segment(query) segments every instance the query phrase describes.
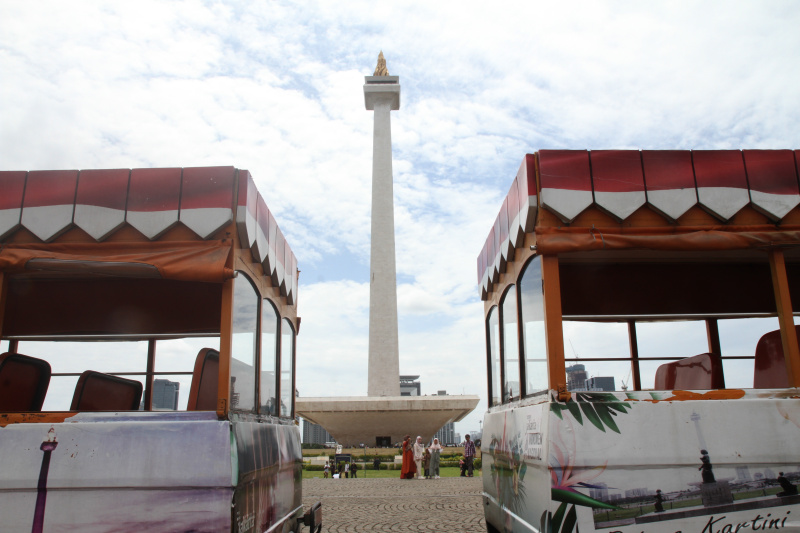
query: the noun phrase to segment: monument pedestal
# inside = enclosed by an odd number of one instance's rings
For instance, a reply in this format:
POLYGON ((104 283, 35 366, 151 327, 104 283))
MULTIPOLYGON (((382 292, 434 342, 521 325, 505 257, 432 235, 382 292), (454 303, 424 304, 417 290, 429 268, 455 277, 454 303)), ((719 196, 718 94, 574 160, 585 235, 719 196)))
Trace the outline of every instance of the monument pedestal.
POLYGON ((713 483, 704 483, 700 485, 701 495, 704 508, 705 507, 709 507, 729 504, 734 501, 730 487, 727 480, 721 480, 713 483))
POLYGON ((421 436, 426 443, 430 441, 435 433, 447 423, 460 421, 476 407, 480 398, 475 395, 444 395, 435 396, 357 397, 296 398, 296 411, 299 416, 324 427, 338 443, 347 446, 357 446, 361 444, 372 446, 380 443, 377 439, 389 438, 389 445, 393 446, 402 441, 405 435, 421 436))

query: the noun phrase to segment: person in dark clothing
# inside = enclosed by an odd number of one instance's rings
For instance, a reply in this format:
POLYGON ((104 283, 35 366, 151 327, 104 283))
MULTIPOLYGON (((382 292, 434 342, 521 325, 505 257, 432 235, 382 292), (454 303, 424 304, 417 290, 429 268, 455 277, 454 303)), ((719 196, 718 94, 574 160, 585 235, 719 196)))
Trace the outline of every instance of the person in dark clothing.
POLYGON ((476 456, 476 448, 474 443, 471 439, 469 434, 465 435, 464 452, 464 456, 466 465, 467 475, 469 477, 473 477, 473 463, 476 456))
POLYGON ((715 483, 715 477, 713 473, 712 466, 708 452, 705 450, 701 450, 701 466, 697 469, 702 471, 702 480, 704 484, 715 483))
POLYGON ((783 490, 776 495, 779 497, 790 496, 798 494, 798 488, 794 485, 785 477, 783 472, 779 472, 777 480, 783 490))
POLYGON ((655 499, 655 512, 660 513, 660 512, 664 512, 663 504, 664 498, 660 489, 659 488, 656 492, 655 499))

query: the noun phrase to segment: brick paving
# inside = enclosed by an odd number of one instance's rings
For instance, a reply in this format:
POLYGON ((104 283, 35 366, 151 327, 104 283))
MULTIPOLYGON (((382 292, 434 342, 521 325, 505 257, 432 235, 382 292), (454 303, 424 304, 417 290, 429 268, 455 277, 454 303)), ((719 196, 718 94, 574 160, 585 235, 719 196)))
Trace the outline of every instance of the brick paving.
POLYGON ((327 533, 384 532, 426 532, 455 533, 486 532, 482 503, 482 477, 460 477, 425 480, 375 479, 304 479, 303 484, 303 508, 308 508, 316 501, 322 501, 323 517, 322 531, 327 533))

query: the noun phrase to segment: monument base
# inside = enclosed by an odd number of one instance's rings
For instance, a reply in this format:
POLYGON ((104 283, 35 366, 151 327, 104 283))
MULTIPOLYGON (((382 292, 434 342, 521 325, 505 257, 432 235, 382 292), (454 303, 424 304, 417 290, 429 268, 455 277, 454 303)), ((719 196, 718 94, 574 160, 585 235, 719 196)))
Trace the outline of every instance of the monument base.
POLYGON ((721 480, 713 483, 704 483, 700 485, 703 506, 707 507, 723 505, 732 503, 734 500, 727 480, 721 480))
POLYGON ((401 442, 405 435, 421 436, 426 443, 430 441, 435 433, 447 423, 460 421, 478 405, 479 397, 475 395, 445 395, 439 396, 351 397, 296 398, 296 414, 325 428, 338 443, 347 446, 394 446, 401 442))

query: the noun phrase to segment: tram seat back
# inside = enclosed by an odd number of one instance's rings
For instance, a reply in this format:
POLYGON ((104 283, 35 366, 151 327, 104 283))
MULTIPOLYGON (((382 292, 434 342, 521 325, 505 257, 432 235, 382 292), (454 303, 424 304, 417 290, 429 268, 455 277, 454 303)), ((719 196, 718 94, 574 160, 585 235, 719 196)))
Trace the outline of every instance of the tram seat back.
POLYGON ((725 388, 721 357, 717 354, 706 353, 668 363, 659 366, 656 372, 654 388, 658 390, 708 390, 725 388))
POLYGON ((76 386, 70 409, 74 411, 125 411, 138 410, 142 395, 142 384, 137 381, 89 370, 81 374, 76 386))
POLYGON ((16 353, 2 353, 0 357, 0 412, 40 412, 48 389, 51 376, 51 367, 47 361, 16 353))
MULTIPOLYGON (((789 382, 781 337, 780 330, 776 330, 763 335, 756 346, 754 371, 754 388, 785 388, 789 387, 789 382)), ((796 334, 800 335, 800 326, 795 326, 796 334)))
POLYGON ((215 411, 217 402, 218 390, 219 362, 219 351, 209 348, 204 348, 198 353, 195 364, 187 407, 187 410, 194 411, 215 411))

